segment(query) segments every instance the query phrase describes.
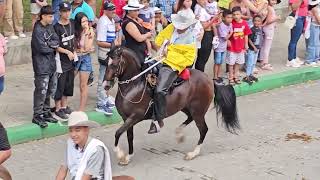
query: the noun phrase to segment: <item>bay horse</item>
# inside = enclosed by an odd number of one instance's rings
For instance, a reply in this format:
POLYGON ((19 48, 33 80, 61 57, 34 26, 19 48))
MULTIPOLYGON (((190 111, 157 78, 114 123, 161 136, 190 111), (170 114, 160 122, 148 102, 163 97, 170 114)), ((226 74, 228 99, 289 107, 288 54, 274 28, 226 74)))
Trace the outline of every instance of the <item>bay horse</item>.
MULTIPOLYGON (((115 133, 115 145, 114 150, 117 156, 120 165, 127 165, 130 161, 133 155, 133 151, 134 125, 146 119, 151 119, 151 117, 146 115, 152 101, 150 90, 147 84, 146 76, 143 75, 135 79, 131 78, 142 72, 142 64, 132 50, 124 47, 114 47, 108 54, 107 60, 108 64, 105 75, 105 91, 113 87, 116 77, 118 80, 118 91, 115 100, 116 107, 118 112, 123 119, 124 123, 115 133), (118 144, 120 137, 126 130, 129 149, 129 154, 125 154, 118 144)), ((171 116, 180 111, 186 114, 187 118, 176 130, 176 134, 178 142, 183 141, 184 137, 182 131, 186 126, 194 120, 198 129, 200 134, 200 138, 194 151, 190 152, 185 155, 185 160, 192 160, 199 154, 208 129, 205 119, 205 115, 215 95, 214 103, 217 111, 217 121, 219 113, 222 117, 222 121, 227 131, 234 133, 240 128, 236 106, 236 98, 234 90, 232 86, 222 86, 214 85, 213 81, 204 72, 193 69, 189 71, 191 75, 189 79, 179 86, 175 87, 171 92, 167 94, 167 117, 171 116)))

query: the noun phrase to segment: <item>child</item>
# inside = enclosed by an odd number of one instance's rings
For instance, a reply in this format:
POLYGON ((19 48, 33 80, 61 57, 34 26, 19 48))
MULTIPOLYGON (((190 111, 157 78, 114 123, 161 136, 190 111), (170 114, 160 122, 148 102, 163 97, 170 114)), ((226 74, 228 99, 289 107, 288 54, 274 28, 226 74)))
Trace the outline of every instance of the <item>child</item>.
POLYGON ((246 21, 242 19, 241 7, 235 7, 233 8, 232 9, 233 19, 232 23, 233 33, 228 42, 228 50, 226 60, 227 65, 228 63, 229 75, 229 84, 231 85, 240 84, 241 82, 239 79, 239 69, 240 65, 244 64, 245 60, 245 52, 248 48, 248 35, 252 33, 246 21))
POLYGON ((262 17, 258 15, 257 15, 253 17, 253 26, 251 29, 252 34, 249 35, 249 48, 247 52, 246 67, 246 77, 244 77, 243 81, 248 83, 250 86, 255 80, 255 82, 259 81, 257 80, 259 79, 254 76, 253 75, 254 68, 256 64, 259 52, 261 40, 262 40, 262 31, 261 27, 262 23, 262 17))
MULTIPOLYGON (((144 28, 149 32, 153 32, 155 35, 155 14, 153 8, 152 9, 149 5, 150 0, 141 0, 140 3, 144 5, 144 8, 140 9, 138 18, 139 17, 142 20, 141 23, 144 28)), ((151 41, 149 40, 147 40, 146 43, 147 44, 148 56, 152 55, 151 54, 152 48, 151 41)))
POLYGON ((277 16, 273 7, 276 4, 281 1, 273 0, 269 0, 268 13, 266 20, 263 27, 263 32, 264 36, 263 39, 264 39, 261 47, 260 58, 261 63, 262 61, 261 69, 266 70, 273 70, 272 66, 269 63, 269 55, 273 39, 275 27, 277 22, 281 19, 279 16, 277 16))
POLYGON ((32 16, 32 29, 34 25, 38 18, 38 16, 40 12, 41 7, 48 5, 47 1, 45 0, 31 0, 30 11, 32 12, 30 12, 32 16))
POLYGON ((4 81, 5 69, 5 65, 4 56, 7 52, 6 40, 2 34, 0 32, 0 95, 3 92, 4 88, 4 81))
POLYGON ((221 84, 223 81, 221 77, 221 64, 222 64, 226 54, 227 46, 227 41, 231 36, 233 32, 232 25, 232 20, 233 20, 231 11, 227 9, 228 10, 223 11, 223 22, 220 23, 217 28, 219 40, 219 44, 214 53, 214 66, 213 70, 214 74, 214 79, 217 84, 221 84))
POLYGON ((155 27, 156 35, 160 34, 158 33, 162 31, 164 26, 163 23, 164 25, 163 19, 166 21, 166 19, 165 18, 162 18, 162 12, 160 8, 156 7, 154 8, 155 16, 155 27))

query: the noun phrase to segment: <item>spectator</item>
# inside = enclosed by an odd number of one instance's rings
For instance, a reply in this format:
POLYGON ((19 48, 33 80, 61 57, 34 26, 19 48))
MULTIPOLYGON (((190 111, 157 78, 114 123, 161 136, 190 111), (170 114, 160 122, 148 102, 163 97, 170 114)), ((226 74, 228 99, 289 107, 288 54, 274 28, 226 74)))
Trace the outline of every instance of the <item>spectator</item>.
POLYGON ((92 66, 90 53, 94 51, 94 47, 93 43, 95 34, 92 27, 89 26, 89 24, 88 17, 83 13, 81 12, 76 15, 75 20, 75 41, 76 51, 78 59, 75 60, 75 73, 78 74, 79 72, 80 84, 80 105, 79 110, 84 112, 87 101, 88 93, 88 88, 87 84, 89 77, 90 73, 93 71, 92 66))
POLYGON ((90 6, 93 10, 94 14, 96 14, 96 0, 85 0, 85 1, 89 6, 90 4, 90 6))
POLYGON ((30 11, 30 12, 32 16, 32 27, 33 29, 34 25, 38 18, 38 16, 40 12, 41 7, 48 5, 46 0, 31 0, 30 11))
POLYGON ((201 48, 198 49, 197 58, 195 65, 195 69, 197 69, 203 72, 204 72, 205 66, 211 53, 212 47, 212 41, 215 34, 214 33, 214 19, 211 19, 211 15, 206 11, 207 0, 197 0, 197 4, 195 7, 195 16, 198 17, 198 18, 201 23, 204 30, 204 34, 201 43, 201 48))
POLYGON ((92 7, 88 5, 85 1, 81 0, 73 0, 72 4, 71 2, 72 7, 71 16, 69 17, 73 20, 75 20, 76 15, 80 12, 84 13, 87 17, 88 19, 91 23, 94 22, 95 19, 95 15, 93 10, 92 7))
POLYGON ((173 11, 175 4, 176 1, 174 0, 154 0, 153 5, 160 8, 162 11, 164 16, 168 21, 169 22, 171 23, 171 13, 172 15, 174 11, 173 11))
POLYGON ((97 104, 96 111, 104 113, 106 115, 112 115, 113 113, 112 109, 110 108, 114 107, 114 105, 108 98, 102 84, 104 80, 106 68, 107 68, 108 62, 106 62, 107 57, 107 53, 109 52, 111 47, 116 45, 116 46, 121 44, 121 39, 117 39, 116 34, 116 27, 114 19, 115 15, 115 5, 111 3, 106 2, 103 7, 104 11, 104 13, 100 18, 98 22, 97 29, 97 34, 98 56, 98 60, 100 65, 99 72, 99 77, 97 89, 97 104))
POLYGON ((320 1, 318 0, 310 0, 309 3, 309 7, 310 13, 312 18, 310 28, 310 35, 307 49, 307 53, 306 64, 308 65, 315 66, 320 65, 320 38, 319 40, 320 34, 320 9, 319 5, 320 1))
POLYGON ((258 57, 260 46, 262 39, 262 30, 261 26, 262 24, 262 20, 261 16, 257 15, 253 17, 253 22, 254 26, 251 28, 251 32, 252 32, 249 36, 248 43, 249 41, 249 49, 247 50, 246 65, 246 77, 244 77, 243 81, 248 83, 250 86, 253 82, 257 82, 259 80, 253 74, 254 70, 258 57))
POLYGON ((129 0, 128 5, 126 5, 123 9, 127 11, 127 14, 123 22, 122 27, 123 33, 125 37, 126 42, 125 46, 130 49, 134 51, 136 54, 141 63, 143 63, 146 57, 146 55, 145 51, 147 47, 146 46, 146 40, 150 39, 153 35, 149 32, 146 32, 144 27, 142 27, 138 21, 139 10, 144 6, 141 4, 136 0, 129 0))
POLYGON ((0 95, 3 92, 4 88, 4 83, 5 67, 5 63, 4 56, 7 52, 6 40, 2 34, 0 32, 0 95))
POLYGON ((59 20, 60 16, 59 5, 64 1, 62 0, 52 0, 52 6, 54 13, 54 18, 53 25, 55 25, 59 20))
POLYGON ((99 126, 99 124, 93 121, 89 121, 87 115, 83 112, 79 112, 81 111, 71 113, 68 124, 69 130, 69 138, 67 142, 67 146, 66 153, 63 164, 61 165, 56 177, 56 180, 65 180, 69 170, 71 179, 77 179, 75 180, 85 179, 108 180, 134 180, 134 178, 127 176, 122 176, 112 177, 112 172, 111 167, 110 156, 109 152, 107 148, 102 141, 95 138, 89 137, 90 128, 94 128, 99 126))
POLYGON ((217 28, 219 40, 219 44, 217 48, 214 51, 214 69, 213 67, 214 77, 215 83, 220 84, 224 83, 223 82, 223 80, 221 76, 221 66, 223 63, 226 56, 227 46, 227 42, 232 35, 233 31, 232 26, 232 12, 229 10, 227 9, 223 11, 223 21, 219 24, 217 28))
POLYGON ((303 32, 305 21, 306 23, 306 17, 308 14, 308 0, 289 0, 289 5, 292 11, 291 15, 293 16, 297 16, 295 25, 291 30, 291 34, 290 41, 288 47, 288 60, 286 66, 291 67, 297 68, 301 66, 303 63, 297 56, 296 54, 296 50, 297 44, 303 32))
POLYGON ((60 14, 60 18, 59 22, 54 25, 55 30, 59 38, 60 45, 57 50, 58 56, 60 60, 61 72, 58 77, 57 87, 54 98, 55 100, 55 115, 62 119, 68 119, 68 116, 72 111, 68 105, 68 97, 73 96, 74 84, 74 72, 73 61, 75 57, 74 34, 75 34, 74 25, 69 19, 70 15, 71 6, 69 2, 64 2, 59 5, 60 14))
POLYGON ((7 133, 5 129, 1 123, 0 121, 0 178, 6 180, 10 180, 12 179, 10 174, 7 169, 3 166, 2 165, 11 155, 11 148, 8 140, 7 133))
POLYGON ((158 32, 161 32, 165 26, 166 21, 165 17, 164 19, 163 17, 161 9, 157 7, 154 8, 155 16, 155 27, 156 35, 160 33, 158 32), (165 22, 163 22, 164 20, 165 22))
POLYGON ((235 7, 240 7, 241 9, 242 19, 247 20, 251 19, 250 12, 249 8, 247 6, 244 2, 243 0, 233 0, 229 5, 229 9, 231 10, 235 7))
MULTIPOLYGON (((124 12, 123 8, 126 4, 127 0, 112 0, 111 2, 115 5, 116 9, 115 10, 116 15, 122 19, 124 16, 124 12)), ((104 11, 103 6, 105 2, 109 2, 109 0, 102 0, 102 2, 100 12, 100 16, 102 16, 104 12, 102 11, 104 11)))
POLYGON ((242 7, 234 7, 232 10, 233 16, 233 20, 232 25, 233 29, 233 33, 229 41, 228 50, 226 60, 227 65, 228 63, 229 75, 229 84, 231 85, 240 84, 241 82, 239 78, 239 69, 240 65, 244 64, 245 60, 245 52, 248 48, 248 35, 252 33, 246 21, 242 19, 241 8, 242 7))
POLYGON ((262 62, 261 69, 266 70, 273 70, 273 68, 271 64, 269 64, 269 55, 273 39, 276 23, 281 20, 281 17, 276 15, 276 14, 275 10, 273 6, 281 2, 279 1, 281 0, 269 0, 268 13, 267 17, 264 23, 263 30, 263 42, 261 47, 260 56, 260 61, 262 62))
POLYGON ((35 24, 34 29, 32 35, 31 45, 32 53, 32 60, 35 80, 34 81, 35 86, 34 95, 34 104, 33 109, 34 113, 32 122, 39 125, 42 129, 48 126, 47 122, 57 123, 57 119, 53 118, 50 112, 50 97, 53 92, 54 80, 56 68, 55 56, 54 52, 59 46, 59 39, 52 26, 53 18, 54 13, 50 5, 41 8, 39 16, 41 18, 35 24))
POLYGON ((6 9, 5 13, 3 26, 4 28, 4 36, 8 37, 11 39, 25 38, 26 36, 23 32, 23 5, 22 0, 6 0, 6 9), (15 30, 18 34, 18 36, 15 35, 15 30))
MULTIPOLYGON (((146 28, 147 33, 148 32, 152 32, 152 34, 155 34, 155 17, 154 8, 151 8, 149 2, 151 0, 142 0, 139 2, 145 6, 141 9, 140 9, 138 17, 143 21, 141 23, 144 28, 146 28)), ((149 40, 146 41, 148 54, 147 56, 151 57, 152 48, 151 41, 149 40)))

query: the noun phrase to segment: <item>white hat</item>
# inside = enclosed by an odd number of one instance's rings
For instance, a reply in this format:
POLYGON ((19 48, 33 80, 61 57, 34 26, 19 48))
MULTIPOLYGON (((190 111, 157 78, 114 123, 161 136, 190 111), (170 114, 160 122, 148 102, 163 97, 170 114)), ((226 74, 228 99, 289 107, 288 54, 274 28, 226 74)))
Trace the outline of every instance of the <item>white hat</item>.
POLYGON ((313 5, 311 6, 316 5, 320 3, 320 0, 309 0, 309 5, 313 5))
POLYGON ((172 14, 171 17, 172 23, 175 28, 178 29, 182 30, 185 29, 194 24, 198 21, 195 17, 195 16, 192 10, 190 9, 185 9, 180 11, 176 14, 172 14))
POLYGON ((145 6, 141 4, 140 4, 138 0, 129 0, 127 5, 123 7, 123 10, 138 10, 143 8, 145 6))
POLYGON ((157 13, 162 13, 161 9, 157 7, 154 7, 154 12, 157 13))
POLYGON ((68 123, 68 127, 72 127, 77 126, 75 127, 83 126, 91 128, 99 127, 100 125, 97 123, 93 121, 89 121, 88 118, 88 117, 85 112, 79 111, 75 111, 71 113, 69 117, 68 123))

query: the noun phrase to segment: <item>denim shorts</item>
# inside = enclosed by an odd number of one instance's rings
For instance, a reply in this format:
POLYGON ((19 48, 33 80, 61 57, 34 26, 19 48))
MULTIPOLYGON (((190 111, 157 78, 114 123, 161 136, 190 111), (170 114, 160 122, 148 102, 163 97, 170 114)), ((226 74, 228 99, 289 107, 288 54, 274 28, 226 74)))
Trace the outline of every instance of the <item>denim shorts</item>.
POLYGON ((219 65, 223 64, 226 54, 226 52, 214 52, 214 64, 218 64, 219 65))
POLYGON ((0 94, 3 92, 4 88, 4 76, 1 76, 0 79, 0 94))
POLYGON ((93 70, 91 61, 91 57, 90 54, 85 54, 87 55, 79 56, 78 57, 79 60, 76 62, 74 62, 75 70, 76 71, 92 72, 93 70))

